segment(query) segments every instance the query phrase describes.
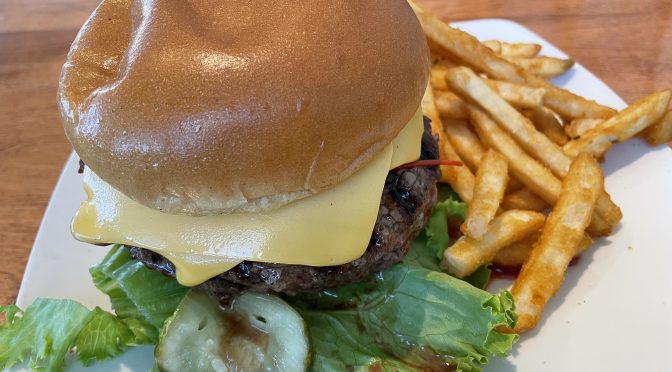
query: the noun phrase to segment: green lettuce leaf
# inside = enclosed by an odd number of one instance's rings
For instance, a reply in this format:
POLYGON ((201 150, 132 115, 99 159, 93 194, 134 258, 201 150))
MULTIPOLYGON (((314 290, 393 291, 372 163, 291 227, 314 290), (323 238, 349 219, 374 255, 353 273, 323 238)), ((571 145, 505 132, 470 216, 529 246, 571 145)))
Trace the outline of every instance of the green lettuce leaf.
POLYGON ((84 326, 80 332, 75 342, 75 346, 81 362, 86 366, 93 360, 99 361, 117 356, 121 354, 126 350, 128 346, 137 344, 137 340, 131 330, 125 323, 115 316, 96 307, 89 315, 89 320, 84 326))
POLYGON ((488 265, 483 265, 471 274, 466 277, 461 279, 476 287, 481 289, 485 289, 489 282, 491 274, 491 270, 488 265))
POLYGON ((373 366, 392 371, 410 371, 429 366, 438 368, 450 365, 461 371, 480 371, 482 366, 488 363, 491 355, 506 356, 519 335, 502 333, 496 330, 500 326, 514 327, 517 317, 511 294, 505 291, 494 295, 474 287, 463 281, 427 267, 433 257, 431 251, 417 242, 404 262, 365 281, 318 294, 291 299, 308 324, 313 348, 313 371, 343 370, 350 368, 367 370, 373 366))
POLYGON ((90 311, 80 304, 71 300, 49 299, 38 299, 23 312, 14 306, 0 309, 5 314, 6 320, 0 327, 0 366, 7 368, 27 360, 30 368, 43 368, 49 371, 63 371, 65 355, 76 346, 81 361, 86 365, 93 359, 101 360, 119 355, 133 342, 133 336, 129 329, 116 317, 98 308, 90 311), (104 332, 106 337, 100 338, 104 332))
POLYGON ((142 344, 155 344, 165 319, 172 314, 187 290, 172 279, 146 268, 139 262, 132 260, 126 249, 115 245, 100 263, 91 268, 94 283, 100 290, 109 295, 116 315, 104 311, 97 307, 91 311, 73 300, 38 299, 24 311, 13 305, 0 307, 0 315, 4 315, 5 321, 0 326, 0 368, 8 368, 18 363, 27 361, 30 368, 43 368, 49 371, 63 371, 65 355, 72 351, 76 351, 79 359, 85 366, 95 360, 102 360, 118 356, 130 346, 142 344))
MULTIPOLYGON (((467 207, 466 204, 462 203, 457 195, 448 185, 440 184, 438 188, 438 202, 433 211, 429 222, 425 229, 415 241, 413 246, 420 245, 425 245, 432 252, 434 252, 435 258, 442 259, 445 249, 451 245, 449 233, 448 220, 454 218, 463 221, 466 216, 467 207)), ((476 287, 481 289, 485 288, 490 279, 491 271, 487 266, 482 266, 469 276, 462 279, 476 287)), ((424 257, 423 266, 431 270, 442 271, 435 259, 424 257)), ((420 252, 420 248, 416 248, 416 252, 420 252)))
POLYGON ((450 237, 448 231, 448 222, 449 218, 456 218, 460 220, 464 220, 467 208, 465 204, 448 192, 444 191, 439 193, 439 201, 434 208, 431 217, 425 229, 427 238, 426 245, 435 255, 438 259, 442 258, 444 250, 450 245, 450 237), (442 196, 447 198, 441 199, 442 196))
POLYGON ((101 262, 90 269, 95 286, 110 297, 112 307, 117 315, 131 329, 139 343, 156 343, 161 329, 166 319, 171 316, 186 293, 188 288, 182 286, 173 279, 146 268, 141 262, 133 260, 124 246, 115 245, 101 262))

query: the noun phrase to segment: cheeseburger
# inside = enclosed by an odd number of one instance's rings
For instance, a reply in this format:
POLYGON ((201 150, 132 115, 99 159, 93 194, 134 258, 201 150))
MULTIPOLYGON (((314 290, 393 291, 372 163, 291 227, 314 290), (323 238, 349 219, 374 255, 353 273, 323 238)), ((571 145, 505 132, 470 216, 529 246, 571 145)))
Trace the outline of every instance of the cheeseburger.
POLYGON ((418 159, 437 159, 437 146, 419 106, 428 80, 428 51, 424 34, 413 12, 404 0, 368 1, 244 1, 104 0, 85 24, 73 44, 60 78, 59 102, 66 134, 85 166, 83 181, 88 197, 74 216, 71 230, 77 239, 94 244, 121 244, 148 267, 174 277, 185 286, 197 286, 225 304, 241 291, 272 292, 290 295, 321 290, 361 279, 400 261, 427 220, 436 199, 437 167, 412 166, 418 159))

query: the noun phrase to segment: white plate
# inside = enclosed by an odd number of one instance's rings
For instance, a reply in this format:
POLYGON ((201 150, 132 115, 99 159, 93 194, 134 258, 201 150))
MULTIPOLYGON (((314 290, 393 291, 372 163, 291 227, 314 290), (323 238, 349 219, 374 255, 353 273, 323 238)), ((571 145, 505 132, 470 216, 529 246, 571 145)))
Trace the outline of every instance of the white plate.
MULTIPOLYGON (((568 273, 561 291, 549 302, 540 326, 534 331, 523 336, 508 360, 495 360, 486 370, 493 371, 564 371, 571 370, 594 371, 661 370, 669 363, 669 336, 672 332, 672 268, 672 223, 667 214, 672 212, 672 151, 664 146, 652 150, 638 139, 615 147, 608 155, 604 164, 607 188, 616 203, 622 207, 625 217, 614 235, 597 243, 568 273)), ((73 155, 69 159, 59 180, 40 227, 26 270, 17 303, 23 308, 38 297, 71 298, 89 307, 99 306, 109 309, 109 302, 91 283, 88 267, 102 257, 107 249, 77 242, 70 236, 69 223, 74 213, 85 196, 77 170, 77 157, 73 155)), ((460 28, 482 39, 540 43, 544 46, 543 54, 565 58, 562 52, 524 27, 510 21, 490 19, 455 23, 460 28)), ((554 83, 618 109, 626 105, 615 93, 582 66, 578 66, 554 83)), ((152 348, 146 347, 133 350, 117 361, 94 365, 95 371, 123 370, 146 371, 152 364, 152 348)))

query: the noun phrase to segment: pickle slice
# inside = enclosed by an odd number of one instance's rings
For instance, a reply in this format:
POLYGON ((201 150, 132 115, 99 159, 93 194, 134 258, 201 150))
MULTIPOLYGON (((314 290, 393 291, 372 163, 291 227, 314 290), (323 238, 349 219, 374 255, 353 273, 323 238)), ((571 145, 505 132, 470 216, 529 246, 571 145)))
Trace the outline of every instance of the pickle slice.
POLYGON ((290 306, 278 297, 266 294, 247 292, 235 299, 230 309, 223 309, 206 294, 191 290, 182 301, 174 314, 165 324, 155 352, 156 366, 162 371, 301 371, 307 370, 309 363, 309 343, 306 325, 300 315, 290 306))

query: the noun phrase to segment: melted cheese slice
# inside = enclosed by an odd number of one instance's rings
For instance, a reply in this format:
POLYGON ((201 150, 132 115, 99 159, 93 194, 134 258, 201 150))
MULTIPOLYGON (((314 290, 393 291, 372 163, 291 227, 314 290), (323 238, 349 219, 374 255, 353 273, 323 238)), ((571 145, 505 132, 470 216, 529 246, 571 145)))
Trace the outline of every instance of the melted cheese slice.
POLYGON ((149 249, 167 258, 175 265, 178 281, 185 286, 197 285, 234 267, 244 260, 261 262, 318 266, 330 266, 348 263, 362 256, 368 245, 378 213, 381 195, 387 173, 392 168, 418 159, 423 130, 422 115, 420 110, 400 133, 398 137, 361 170, 331 189, 268 212, 246 213, 198 217, 163 213, 135 202, 112 187, 87 168, 84 175, 84 185, 88 198, 80 207, 72 222, 72 234, 79 240, 95 244, 125 244, 149 249))

